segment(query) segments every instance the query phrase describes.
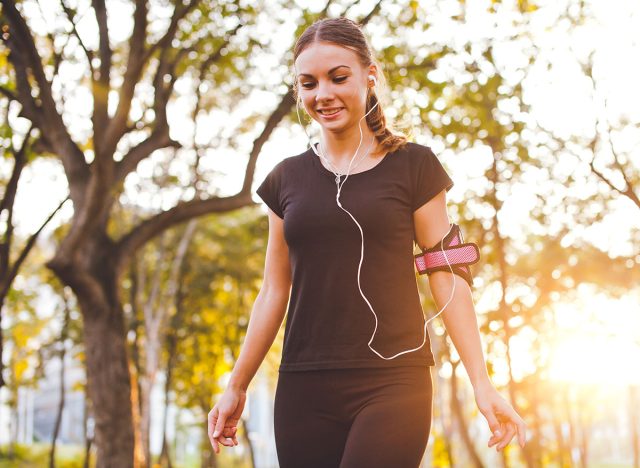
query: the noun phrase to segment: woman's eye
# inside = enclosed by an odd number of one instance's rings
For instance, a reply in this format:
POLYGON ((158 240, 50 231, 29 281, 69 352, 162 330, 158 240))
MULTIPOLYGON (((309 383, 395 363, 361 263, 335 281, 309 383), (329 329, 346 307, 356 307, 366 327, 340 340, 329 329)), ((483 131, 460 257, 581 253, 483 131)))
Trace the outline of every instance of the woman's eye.
MULTIPOLYGON (((303 88, 307 89, 311 89, 314 85, 315 84, 311 82, 307 82, 301 84, 303 88)), ((335 83, 340 83, 344 82, 347 78, 347 76, 343 76, 334 78, 335 83)))

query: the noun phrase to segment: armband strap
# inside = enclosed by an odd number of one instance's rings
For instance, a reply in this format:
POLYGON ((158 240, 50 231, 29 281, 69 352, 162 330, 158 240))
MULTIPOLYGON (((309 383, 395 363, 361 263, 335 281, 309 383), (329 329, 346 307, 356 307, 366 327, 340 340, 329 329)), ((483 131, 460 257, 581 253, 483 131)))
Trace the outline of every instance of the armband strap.
POLYGON ((473 286, 473 279, 471 270, 469 265, 479 262, 480 254, 478 246, 474 243, 464 243, 461 231, 458 225, 454 223, 452 228, 442 243, 443 248, 451 268, 450 270, 442 251, 440 242, 428 249, 422 249, 421 253, 414 256, 415 263, 419 274, 430 274, 437 271, 452 271, 466 280, 470 287, 473 286))

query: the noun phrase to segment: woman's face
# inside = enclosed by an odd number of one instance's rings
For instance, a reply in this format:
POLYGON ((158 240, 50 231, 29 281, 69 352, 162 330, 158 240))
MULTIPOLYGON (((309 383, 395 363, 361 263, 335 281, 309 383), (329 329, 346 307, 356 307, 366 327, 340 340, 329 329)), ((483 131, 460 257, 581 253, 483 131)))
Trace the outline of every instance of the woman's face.
POLYGON ((307 112, 312 118, 320 123, 325 130, 336 132, 357 125, 360 119, 365 113, 367 90, 367 75, 373 73, 362 67, 355 53, 347 48, 325 42, 315 42, 300 53, 295 62, 295 68, 297 76, 298 93, 307 112), (339 110, 333 115, 325 114, 339 110))

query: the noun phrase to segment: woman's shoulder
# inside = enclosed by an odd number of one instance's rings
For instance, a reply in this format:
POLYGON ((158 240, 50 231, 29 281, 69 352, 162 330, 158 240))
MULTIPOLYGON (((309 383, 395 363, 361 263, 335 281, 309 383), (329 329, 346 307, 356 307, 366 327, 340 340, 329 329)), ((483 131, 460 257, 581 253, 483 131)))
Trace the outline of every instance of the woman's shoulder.
POLYGON ((437 158, 430 146, 410 141, 408 141, 396 152, 407 158, 410 164, 415 164, 419 165, 423 164, 426 160, 430 160, 433 158, 437 158))
POLYGON ((312 150, 309 149, 304 152, 292 155, 286 156, 273 166, 273 171, 289 171, 299 169, 310 159, 308 153, 312 150))
POLYGON ((421 156, 430 155, 434 153, 430 146, 410 141, 407 141, 401 149, 406 153, 415 156, 421 156))

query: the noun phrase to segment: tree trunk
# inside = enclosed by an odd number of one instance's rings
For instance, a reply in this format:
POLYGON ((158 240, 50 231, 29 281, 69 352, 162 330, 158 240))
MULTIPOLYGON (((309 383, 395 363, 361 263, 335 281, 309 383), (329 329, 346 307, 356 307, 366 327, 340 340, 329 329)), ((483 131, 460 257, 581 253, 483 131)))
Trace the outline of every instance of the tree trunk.
MULTIPOLYGON (((147 466, 151 466, 150 438, 151 418, 151 393, 155 384, 157 373, 160 368, 162 345, 166 340, 166 324, 170 316, 170 305, 175 304, 181 278, 180 271, 190 243, 197 226, 197 220, 190 220, 187 225, 179 240, 174 257, 167 268, 164 265, 168 252, 166 244, 161 238, 155 268, 155 273, 151 277, 150 292, 143 305, 144 325, 144 369, 139 377, 140 389, 140 424, 141 442, 147 466), (163 280, 165 269, 169 269, 169 276, 167 280, 163 280)), ((141 263, 138 268, 141 273, 145 271, 145 264, 141 263)), ((140 282, 140 293, 144 289, 142 280, 140 282)))
MULTIPOLYGON (((499 267, 498 272, 501 291, 498 311, 502 319, 502 324, 504 332, 503 341, 506 348, 506 358, 509 377, 508 386, 509 400, 514 410, 522 415, 517 403, 515 383, 514 379, 510 341, 513 334, 509 320, 511 316, 511 310, 506 298, 509 285, 508 277, 509 275, 507 257, 507 242, 501 233, 499 227, 502 202, 498 199, 496 192, 500 177, 498 166, 499 157, 495 157, 499 150, 495 139, 491 139, 491 145, 494 156, 489 177, 492 182, 493 190, 489 201, 494 209, 493 220, 491 228, 495 241, 495 253, 499 267)), ((527 468, 535 468, 532 455, 528 443, 520 452, 527 468)), ((507 453, 503 450, 501 454, 505 468, 509 463, 507 453)))
POLYGON ((562 423, 561 419, 554 415, 553 416, 553 423, 556 440, 556 444, 557 462, 559 468, 566 468, 571 466, 571 461, 570 452, 565 441, 565 437, 563 432, 562 423))
POLYGON ((451 362, 452 368, 452 374, 450 382, 451 400, 451 407, 453 416, 457 419, 460 429, 460 434, 464 445, 470 457, 472 466, 479 468, 485 468, 479 456, 469 435, 467 423, 463 413, 461 404, 457 396, 458 390, 456 373, 456 369, 459 364, 459 361, 455 362, 451 362))
POLYGON ((630 422, 631 426, 630 431, 633 456, 633 468, 640 468, 640 416, 638 396, 638 387, 631 384, 629 386, 629 404, 630 422))
MULTIPOLYGON (((201 425, 203 426, 203 430, 201 448, 201 468, 218 468, 218 463, 217 456, 214 451, 210 443, 208 436, 208 429, 206 425, 201 425)), ((223 450, 228 447, 221 446, 223 450)))
MULTIPOLYGON (((449 468, 455 468, 456 464, 456 460, 454 456, 454 450, 452 442, 455 429, 455 424, 450 413, 446 408, 446 397, 439 389, 444 389, 446 384, 446 380, 439 372, 435 372, 433 393, 434 401, 433 405, 438 408, 433 417, 438 419, 442 431, 442 435, 444 446, 449 468)), ((446 338, 448 334, 438 335, 433 328, 433 321, 427 325, 429 336, 432 336, 431 346, 436 364, 439 368, 445 362, 451 362, 451 358, 446 338)), ((422 281, 418 283, 418 288, 424 297, 429 295, 426 283, 422 281)))
POLYGON ((255 458, 254 449, 250 438, 248 433, 246 421, 244 418, 241 418, 242 424, 242 436, 245 441, 247 447, 249 452, 249 457, 251 464, 249 465, 253 468, 255 467, 255 458))
POLYGON ((65 375, 66 365, 65 361, 66 353, 66 342, 69 332, 70 308, 64 291, 62 291, 62 296, 64 303, 64 308, 63 323, 60 335, 59 342, 61 347, 60 352, 60 359, 61 363, 60 372, 60 396, 56 420, 52 437, 50 456, 50 468, 55 468, 55 453, 57 440, 62 420, 65 403, 65 375))
POLYGON ((570 393, 571 388, 569 385, 564 388, 563 398, 565 417, 569 425, 569 450, 571 466, 573 466, 576 461, 574 457, 574 449, 576 446, 577 433, 576 424, 573 416, 572 405, 572 399, 570 393))
POLYGON ((580 412, 579 420, 580 422, 580 448, 579 452, 580 454, 580 459, 582 468, 587 468, 589 465, 589 424, 582 415, 584 413, 580 412))
POLYGON ((149 468, 152 464, 151 462, 150 441, 151 413, 151 394, 153 383, 151 379, 146 375, 139 375, 139 400, 140 398, 139 406, 140 410, 139 423, 139 432, 141 452, 142 458, 143 458, 142 465, 149 468))
MULTIPOLYGON (((64 338, 61 342, 62 347, 60 353, 61 366, 60 369, 60 396, 52 439, 49 460, 49 468, 55 468, 55 451, 63 414, 65 402, 65 362, 66 348, 64 338)), ((67 331, 62 331, 63 338, 67 331)))
MULTIPOLYGON (((97 461, 96 468, 123 468, 132 467, 134 444, 131 401, 131 387, 124 331, 123 312, 114 287, 103 296, 106 300, 102 301, 82 288, 75 291, 84 321, 84 343, 86 355, 86 364, 88 391, 92 404, 95 421, 95 440, 97 448, 97 461)), ((115 282, 115 274, 112 281, 103 281, 112 286, 115 282)))
POLYGON ((73 251, 69 259, 60 253, 46 264, 75 294, 83 319, 83 334, 88 395, 92 405, 92 413, 95 421, 94 432, 97 459, 95 468, 132 468, 134 458, 134 437, 132 415, 132 401, 131 376, 127 351, 123 308, 119 298, 119 285, 117 267, 119 259, 113 243, 102 233, 98 231, 91 234, 80 250, 73 251))
POLYGON ((85 450, 85 455, 83 464, 83 468, 89 468, 91 463, 91 450, 93 442, 93 427, 89 427, 89 423, 91 411, 91 406, 89 397, 87 394, 87 390, 85 386, 84 408, 83 421, 84 428, 85 450))
POLYGON ((167 436, 168 418, 168 408, 169 410, 172 370, 174 361, 175 345, 175 339, 172 340, 167 337, 167 344, 168 358, 165 376, 164 391, 164 403, 162 425, 162 447, 159 461, 161 466, 168 468, 172 468, 171 455, 167 436))

